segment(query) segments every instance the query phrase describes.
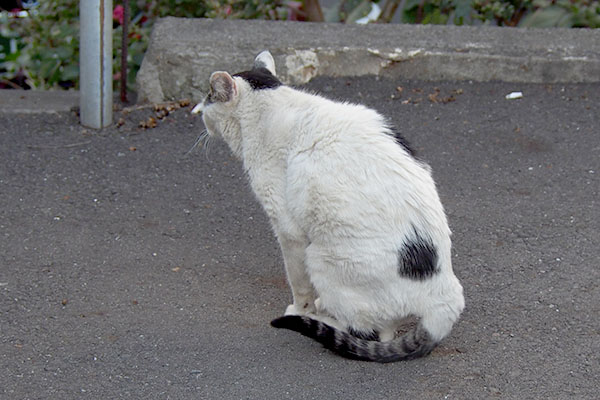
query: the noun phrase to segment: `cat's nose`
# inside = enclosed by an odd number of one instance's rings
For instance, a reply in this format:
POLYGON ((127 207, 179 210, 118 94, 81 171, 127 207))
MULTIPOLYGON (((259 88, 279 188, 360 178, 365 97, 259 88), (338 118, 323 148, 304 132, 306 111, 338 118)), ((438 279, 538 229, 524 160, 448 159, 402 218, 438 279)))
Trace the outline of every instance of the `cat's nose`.
POLYGON ((194 114, 195 114, 199 113, 203 111, 204 102, 201 102, 194 107, 191 112, 194 114))

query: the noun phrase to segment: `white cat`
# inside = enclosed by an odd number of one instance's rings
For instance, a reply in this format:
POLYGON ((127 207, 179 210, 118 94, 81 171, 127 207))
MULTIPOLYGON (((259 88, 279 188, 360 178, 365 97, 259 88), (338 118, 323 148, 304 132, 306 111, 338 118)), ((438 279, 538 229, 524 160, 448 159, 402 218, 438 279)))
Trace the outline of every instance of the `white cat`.
POLYGON ((345 357, 382 362, 410 359, 426 355, 448 334, 465 306, 462 287, 452 271, 450 230, 428 166, 415 158, 405 141, 394 133, 380 114, 363 106, 336 102, 283 85, 276 77, 274 61, 268 50, 258 54, 252 70, 233 75, 221 71, 211 74, 209 95, 192 112, 203 112, 203 120, 209 134, 222 137, 242 161, 254 192, 268 216, 281 247, 294 302, 286 308, 285 316, 272 321, 272 326, 295 330, 320 342, 326 347, 345 357), (418 325, 403 336, 394 338, 399 321, 410 314, 420 317, 418 325))

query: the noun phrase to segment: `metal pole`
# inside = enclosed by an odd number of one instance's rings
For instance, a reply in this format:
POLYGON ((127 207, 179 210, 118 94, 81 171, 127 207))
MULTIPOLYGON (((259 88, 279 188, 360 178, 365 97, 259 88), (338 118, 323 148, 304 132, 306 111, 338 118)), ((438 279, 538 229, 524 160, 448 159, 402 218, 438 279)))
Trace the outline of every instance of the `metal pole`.
POLYGON ((80 114, 81 124, 92 128, 99 129, 109 126, 112 122, 112 104, 113 100, 112 79, 112 0, 80 0, 80 114))
POLYGON ((121 54, 121 68, 120 91, 120 98, 122 103, 127 103, 127 79, 128 71, 127 66, 128 44, 128 25, 130 16, 129 15, 129 0, 124 0, 123 3, 124 14, 123 15, 122 33, 121 54))

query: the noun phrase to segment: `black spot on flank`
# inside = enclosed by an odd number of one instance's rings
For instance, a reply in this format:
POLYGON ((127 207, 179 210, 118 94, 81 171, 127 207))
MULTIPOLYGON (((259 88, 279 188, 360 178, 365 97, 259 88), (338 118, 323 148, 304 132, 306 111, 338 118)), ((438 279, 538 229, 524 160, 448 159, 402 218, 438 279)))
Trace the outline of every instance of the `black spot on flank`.
POLYGON ((415 238, 405 243, 398 251, 398 272, 401 276, 416 280, 423 280, 433 275, 437 270, 437 261, 438 257, 436 249, 431 242, 416 234, 415 238))
POLYGON ((402 137, 400 133, 394 129, 392 129, 392 133, 398 145, 399 145, 405 149, 410 155, 414 157, 415 156, 415 152, 414 150, 408 141, 403 137, 402 137))
POLYGON ((278 80, 268 69, 264 68, 257 68, 250 71, 241 72, 234 75, 242 78, 249 83, 252 89, 256 90, 269 89, 273 89, 278 87, 282 85, 281 81, 278 80))

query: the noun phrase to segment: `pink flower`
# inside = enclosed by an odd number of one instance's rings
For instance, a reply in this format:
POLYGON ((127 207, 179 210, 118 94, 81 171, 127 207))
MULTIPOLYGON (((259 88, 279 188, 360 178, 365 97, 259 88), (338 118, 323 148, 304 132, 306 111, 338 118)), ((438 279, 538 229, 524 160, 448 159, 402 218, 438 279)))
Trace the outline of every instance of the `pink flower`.
POLYGON ((114 7, 113 14, 113 19, 119 22, 120 26, 121 25, 123 24, 124 14, 124 9, 122 5, 118 5, 114 7))
POLYGON ((287 19, 293 21, 298 21, 302 20, 301 16, 302 2, 300 1, 288 1, 287 4, 288 8, 288 12, 287 19))

